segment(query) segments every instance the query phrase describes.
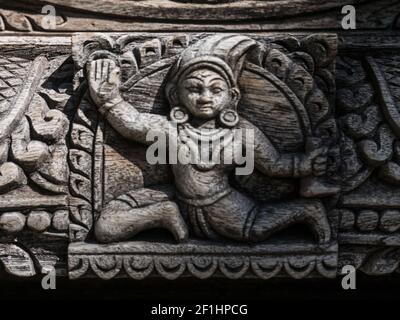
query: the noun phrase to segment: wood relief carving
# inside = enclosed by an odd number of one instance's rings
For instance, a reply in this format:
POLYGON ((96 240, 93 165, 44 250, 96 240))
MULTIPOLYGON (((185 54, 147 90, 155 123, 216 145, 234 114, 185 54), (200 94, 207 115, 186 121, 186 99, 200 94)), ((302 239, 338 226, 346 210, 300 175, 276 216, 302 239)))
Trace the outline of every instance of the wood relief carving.
MULTIPOLYGON (((65 140, 69 129, 68 116, 64 113, 63 100, 57 100, 67 88, 55 88, 58 82, 64 82, 68 77, 62 72, 65 56, 51 58, 39 56, 30 61, 22 57, 3 55, 1 59, 1 124, 0 201, 1 205, 0 222, 2 254, 2 262, 8 272, 21 276, 32 276, 41 270, 41 259, 33 261, 31 249, 36 253, 36 249, 27 244, 37 237, 38 244, 45 239, 65 244, 69 227, 68 200, 69 195, 68 184, 69 170, 67 160, 68 148, 65 140), (9 256, 3 252, 10 252, 9 256)), ((43 263, 53 265, 56 261, 47 261, 45 256, 43 263)))
POLYGON ((144 279, 155 275, 171 280, 187 276, 203 279, 212 277, 269 279, 273 277, 305 278, 310 277, 335 278, 345 264, 371 275, 381 275, 399 271, 400 255, 400 46, 398 1, 326 1, 322 4, 314 1, 117 1, 115 5, 107 1, 33 1, 0 2, 0 97, 0 263, 2 270, 15 276, 28 277, 43 273, 49 267, 55 267, 58 275, 75 279, 84 277, 144 279), (341 31, 340 12, 342 4, 357 4, 358 34, 341 31), (41 25, 43 3, 54 5, 57 11, 56 30, 48 30, 41 25))
POLYGON ((338 71, 342 78, 343 87, 338 90, 337 99, 337 104, 340 122, 343 129, 343 145, 344 177, 345 193, 340 204, 342 220, 340 228, 340 241, 344 244, 342 254, 343 263, 352 263, 367 273, 372 274, 383 274, 395 271, 398 265, 398 261, 395 257, 398 240, 397 229, 397 221, 399 216, 397 194, 398 196, 398 157, 397 153, 398 141, 398 87, 398 55, 366 55, 361 58, 352 56, 344 56, 338 64, 338 71), (357 77, 344 79, 350 70, 356 70, 357 77), (369 244, 365 247, 353 252, 356 245, 369 244))
POLYGON ((71 150, 70 156, 93 162, 91 176, 83 176, 87 170, 75 166, 71 175, 75 188, 70 191, 83 202, 81 210, 94 213, 95 222, 85 223, 87 231, 92 227, 94 240, 99 243, 120 242, 127 258, 120 255, 118 247, 77 243, 70 245, 69 264, 71 277, 81 276, 90 268, 103 279, 117 275, 123 262, 125 272, 135 278, 148 276, 149 268, 160 263, 168 269, 179 267, 180 272, 169 275, 160 266, 155 269, 167 278, 182 275, 192 262, 195 271, 203 259, 210 261, 204 267, 208 273, 191 272, 200 277, 211 277, 216 271, 241 265, 240 271, 232 273, 229 277, 240 277, 252 270, 266 278, 283 272, 295 277, 303 277, 315 272, 327 276, 335 275, 337 248, 336 232, 338 217, 330 201, 340 192, 340 182, 335 178, 340 161, 337 129, 333 109, 335 91, 334 66, 337 45, 335 35, 314 35, 298 39, 293 37, 283 38, 251 37, 243 35, 226 35, 143 37, 132 34, 113 36, 100 35, 89 38, 78 36, 74 39, 74 54, 77 71, 88 88, 76 115, 80 119, 73 125, 71 135, 77 150, 71 150), (235 149, 233 135, 237 129, 254 131, 254 159, 256 172, 242 176, 236 176, 233 160, 226 165, 216 163, 176 164, 150 169, 143 166, 146 142, 146 135, 152 128, 175 137, 178 151, 190 147, 192 137, 208 134, 226 138, 222 149, 235 149), (154 240, 143 241, 139 234, 155 228, 166 228, 179 244, 173 244, 168 236, 157 241, 162 249, 159 253, 170 257, 165 261, 158 254, 148 255, 140 246, 154 246, 154 240), (266 243, 283 255, 276 260, 266 252, 260 258, 257 243, 266 243), (145 272, 139 272, 136 260, 143 254, 149 262, 145 272), (306 226, 306 230, 295 230, 270 240, 281 231, 298 224, 306 226), (234 244, 236 250, 220 247, 218 258, 213 256, 214 246, 234 244), (194 243, 204 247, 199 259, 191 253, 194 243), (163 180, 157 181, 155 170, 162 172, 163 180), (253 242, 254 254, 248 254, 248 244, 253 242), (184 260, 176 256, 177 252, 186 252, 184 260), (295 253, 303 247, 306 255, 295 253), (140 239, 142 245, 138 246, 134 239, 140 239), (299 234, 290 240, 292 232, 299 234))

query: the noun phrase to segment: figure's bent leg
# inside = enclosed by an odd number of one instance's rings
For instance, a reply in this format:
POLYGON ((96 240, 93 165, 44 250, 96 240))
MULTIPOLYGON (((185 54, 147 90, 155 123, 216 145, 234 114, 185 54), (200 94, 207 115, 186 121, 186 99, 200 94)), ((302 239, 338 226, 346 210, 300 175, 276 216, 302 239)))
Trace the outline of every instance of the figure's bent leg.
POLYGON ((331 231, 328 219, 326 215, 325 209, 320 201, 314 200, 302 200, 300 201, 294 201, 282 204, 268 205, 259 207, 253 225, 250 230, 249 235, 250 240, 255 242, 265 240, 273 234, 297 223, 305 223, 310 226, 313 232, 321 244, 329 242, 331 237, 331 231))
POLYGON ((137 202, 131 197, 121 196, 109 203, 101 213, 99 218, 95 223, 94 229, 96 238, 99 242, 108 243, 128 240, 129 239, 142 231, 154 228, 164 228, 170 231, 174 236, 177 241, 185 241, 188 237, 188 230, 185 222, 181 216, 178 206, 174 202, 168 201, 162 201, 138 207, 137 202))

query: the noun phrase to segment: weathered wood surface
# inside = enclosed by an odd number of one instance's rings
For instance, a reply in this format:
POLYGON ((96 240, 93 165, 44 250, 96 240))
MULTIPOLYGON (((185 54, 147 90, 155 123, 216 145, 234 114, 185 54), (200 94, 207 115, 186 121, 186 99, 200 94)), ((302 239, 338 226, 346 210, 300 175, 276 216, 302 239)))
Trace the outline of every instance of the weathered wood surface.
POLYGON ((181 277, 193 276, 202 279, 206 279, 213 276, 237 279, 244 277, 267 279, 278 276, 283 277, 288 276, 298 279, 309 277, 336 277, 337 251, 336 246, 323 248, 316 246, 311 243, 301 243, 295 244, 279 243, 271 245, 252 246, 208 243, 196 241, 184 244, 171 244, 142 242, 138 241, 111 245, 72 244, 69 248, 69 275, 73 279, 85 276, 91 277, 97 276, 103 279, 108 279, 128 276, 136 280, 158 275, 171 280, 181 277))
MULTIPOLYGON (((366 2, 365 0, 351 1, 339 0, 331 0, 322 2, 315 0, 297 0, 259 1, 255 0, 249 1, 190 1, 158 0, 136 1, 134 2, 127 0, 118 1, 118 6, 113 2, 101 0, 91 0, 83 2, 79 0, 70 0, 67 5, 68 8, 87 11, 99 14, 109 14, 122 17, 165 20, 189 20, 196 16, 198 20, 211 21, 223 19, 227 21, 232 21, 262 18, 284 17, 322 11, 337 8, 347 4, 356 4, 366 2)), ((48 4, 61 5, 65 6, 64 2, 60 0, 52 0, 48 1, 18 1, 22 3, 26 2, 36 4, 48 4)))
MULTIPOLYGON (((232 278, 286 276, 297 278, 318 276, 333 277, 342 265, 351 264, 371 276, 399 272, 400 254, 400 162, 399 139, 400 67, 399 2, 394 0, 374 1, 223 1, 117 1, 45 1, 56 6, 57 27, 54 31, 43 28, 41 11, 44 1, 26 1, 0 1, 0 124, 0 193, 0 261, 6 272, 19 276, 30 276, 41 273, 44 268, 55 266, 58 275, 74 278, 85 276, 105 278, 128 276, 137 279, 157 274, 170 279, 180 276, 208 277, 221 275, 232 278), (112 42, 100 41, 88 50, 102 49, 117 55, 124 53, 131 67, 121 70, 123 98, 141 111, 165 115, 169 113, 164 87, 169 69, 183 50, 217 31, 246 35, 268 47, 248 56, 239 80, 242 96, 239 114, 249 119, 267 134, 279 151, 301 152, 305 150, 304 116, 296 117, 286 97, 292 95, 307 107, 314 108, 322 103, 321 95, 308 104, 306 99, 320 88, 329 104, 329 112, 320 119, 311 119, 309 131, 317 135, 333 132, 337 139, 337 148, 331 148, 329 179, 341 186, 340 194, 324 200, 332 233, 330 245, 326 247, 317 246, 307 228, 284 232, 268 242, 251 246, 191 241, 175 245, 169 233, 156 230, 125 243, 97 245, 93 227, 107 204, 128 194, 134 195, 134 203, 128 199, 131 209, 162 201, 164 210, 176 214, 169 194, 130 192, 134 189, 174 183, 173 174, 163 166, 152 166, 145 162, 145 148, 124 138, 101 116, 87 91, 86 52, 81 51, 87 40, 93 40, 96 32, 104 32, 112 42), (331 40, 338 34, 336 66, 332 55, 329 66, 317 61, 323 50, 311 43, 309 47, 303 40, 315 33, 332 32, 331 40), (357 31, 341 30, 341 6, 354 3, 357 10, 357 31), (290 65, 287 78, 264 55, 271 45, 284 55, 278 55, 283 66, 290 65), (129 33, 133 39, 113 48, 114 41, 129 33), (267 74, 272 73, 288 90, 276 85, 267 74), (302 80, 300 88, 296 82, 299 73, 302 80)), ((259 201, 277 201, 281 198, 298 196, 301 187, 313 185, 313 181, 270 179, 257 172, 251 179, 238 179, 237 183, 259 201)))
POLYGON ((178 1, 118 1, 117 5, 115 1, 75 1, 66 3, 62 1, 26 1, 22 0, 13 2, 2 0, 0 4, 0 14, 1 18, 0 29, 5 31, 42 32, 118 31, 180 31, 184 30, 193 31, 234 31, 239 32, 252 30, 256 31, 299 30, 335 30, 341 33, 341 6, 352 4, 357 7, 357 29, 362 30, 383 30, 399 28, 399 4, 397 0, 379 0, 327 1, 303 0, 289 1, 285 0, 275 1, 232 1, 201 3, 178 1), (43 17, 41 13, 42 8, 45 3, 54 5, 57 13, 56 30, 50 30, 42 25, 43 17))

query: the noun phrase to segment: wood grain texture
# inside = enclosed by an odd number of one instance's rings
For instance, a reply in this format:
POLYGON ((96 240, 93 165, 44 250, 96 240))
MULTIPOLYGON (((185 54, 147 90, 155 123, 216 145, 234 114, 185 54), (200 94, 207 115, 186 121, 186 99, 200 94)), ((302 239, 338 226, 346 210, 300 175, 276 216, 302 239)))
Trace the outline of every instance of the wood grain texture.
POLYGON ((81 10, 83 5, 77 1, 69 6, 60 2, 54 1, 57 14, 56 21, 56 29, 49 29, 41 24, 44 17, 41 13, 44 1, 19 1, 14 3, 4 0, 0 2, 0 30, 15 32, 49 32, 50 34, 58 32, 103 31, 183 31, 234 31, 238 32, 257 31, 335 30, 342 33, 341 20, 341 6, 353 3, 357 8, 357 30, 387 30, 399 28, 399 5, 397 0, 367 1, 330 1, 322 3, 313 0, 283 1, 239 1, 207 4, 203 3, 187 3, 172 1, 122 1, 125 6, 109 1, 104 1, 100 4, 96 1, 85 1, 85 10, 81 10))
POLYGON ((214 276, 235 279, 245 277, 265 279, 285 274, 296 279, 321 275, 325 277, 335 277, 336 248, 332 247, 323 249, 303 244, 292 245, 284 244, 267 245, 255 247, 251 246, 236 246, 208 244, 203 242, 193 242, 183 245, 166 245, 162 243, 130 242, 124 244, 95 246, 87 244, 74 244, 69 247, 69 278, 74 279, 84 276, 95 276, 105 279, 128 276, 137 280, 158 274, 163 277, 172 280, 188 275, 203 279, 214 276), (308 255, 303 253, 307 247, 308 255))
MULTIPOLYGON (((236 1, 225 3, 188 3, 177 1, 137 1, 133 2, 128 0, 111 1, 105 0, 96 1, 92 0, 86 1, 72 0, 68 2, 67 7, 77 10, 82 10, 96 13, 135 18, 167 20, 189 20, 196 16, 198 20, 210 21, 222 19, 228 21, 254 19, 260 18, 285 17, 305 13, 316 12, 339 7, 348 4, 366 2, 362 0, 358 0, 348 2, 344 1, 324 1, 324 3, 314 0, 299 0, 289 1, 285 0, 271 1, 236 1)), ((52 0, 50 1, 19 1, 22 3, 44 4, 65 5, 65 3, 59 0, 52 0)))
MULTIPOLYGON (((138 279, 155 276, 175 279, 180 276, 202 278, 215 277, 268 279, 272 277, 334 277, 343 265, 350 264, 369 275, 381 275, 399 271, 400 223, 400 165, 399 118, 396 107, 399 103, 400 4, 395 0, 371 1, 316 1, 310 0, 282 1, 117 1, 48 1, 57 9, 56 30, 43 28, 41 9, 45 1, 24 1, 0 1, 0 123, 11 112, 24 108, 19 120, 0 127, 0 263, 6 272, 24 277, 40 274, 45 268, 55 266, 59 276, 112 278, 127 277, 138 279), (134 205, 140 208, 159 201, 167 203, 164 209, 173 212, 174 193, 142 192, 138 189, 174 183, 173 174, 164 166, 152 166, 145 162, 145 148, 124 138, 99 116, 87 91, 84 69, 87 61, 78 47, 95 36, 93 32, 101 32, 112 41, 129 34, 124 41, 106 48, 116 54, 126 45, 121 61, 128 65, 121 74, 123 97, 140 111, 166 115, 169 111, 163 88, 171 66, 184 49, 215 32, 248 36, 283 53, 269 58, 259 51, 248 57, 239 81, 242 92, 240 115, 248 118, 266 133, 279 150, 297 153, 305 149, 304 118, 309 118, 309 131, 319 136, 333 134, 338 140, 329 157, 329 180, 341 185, 340 197, 324 200, 335 243, 327 247, 316 246, 308 228, 281 233, 271 242, 251 246, 229 242, 205 242, 191 239, 188 243, 175 244, 170 234, 161 230, 142 234, 130 242, 106 245, 95 244, 94 231, 95 219, 101 214, 103 207, 117 198, 133 203, 124 197, 134 189, 134 205), (325 57, 330 63, 325 65, 323 49, 314 45, 316 32, 333 33, 327 47, 336 42, 334 33, 338 35, 336 67, 332 59, 325 57), (341 6, 351 3, 357 8, 357 31, 341 30, 341 6), (306 116, 295 112, 294 100, 305 106, 306 116), (43 68, 30 69, 35 59, 43 62, 43 68), (313 112, 328 102, 328 113, 313 112), (276 58, 289 69, 272 67, 276 58)), ((235 183, 259 201, 278 201, 298 196, 301 185, 292 179, 267 179, 258 171, 251 179, 238 179, 235 183)))

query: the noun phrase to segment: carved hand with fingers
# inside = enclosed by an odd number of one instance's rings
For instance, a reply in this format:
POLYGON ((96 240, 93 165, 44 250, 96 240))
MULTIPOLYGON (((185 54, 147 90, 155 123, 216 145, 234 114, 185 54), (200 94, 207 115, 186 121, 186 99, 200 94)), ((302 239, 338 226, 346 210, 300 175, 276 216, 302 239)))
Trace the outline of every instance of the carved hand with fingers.
POLYGON ((323 176, 326 174, 327 166, 327 156, 328 148, 324 147, 321 147, 305 155, 308 157, 308 161, 310 161, 311 167, 311 168, 313 175, 319 177, 319 176, 323 176))
POLYGON ((307 172, 311 175, 318 177, 326 175, 327 166, 327 162, 328 148, 320 145, 320 143, 316 141, 308 140, 306 147, 306 152, 302 159, 301 166, 303 172, 307 172))
POLYGON ((329 147, 323 146, 323 142, 317 138, 309 138, 306 142, 306 151, 302 163, 303 169, 309 175, 301 180, 300 193, 303 197, 313 198, 311 197, 324 197, 336 195, 340 191, 340 187, 327 183, 324 177, 326 175, 328 164, 328 155, 329 147))
POLYGON ((99 109, 100 113, 105 113, 109 109, 119 103, 123 100, 119 91, 120 81, 120 69, 112 59, 100 59, 89 62, 87 66, 87 77, 90 95, 92 99, 99 109))

